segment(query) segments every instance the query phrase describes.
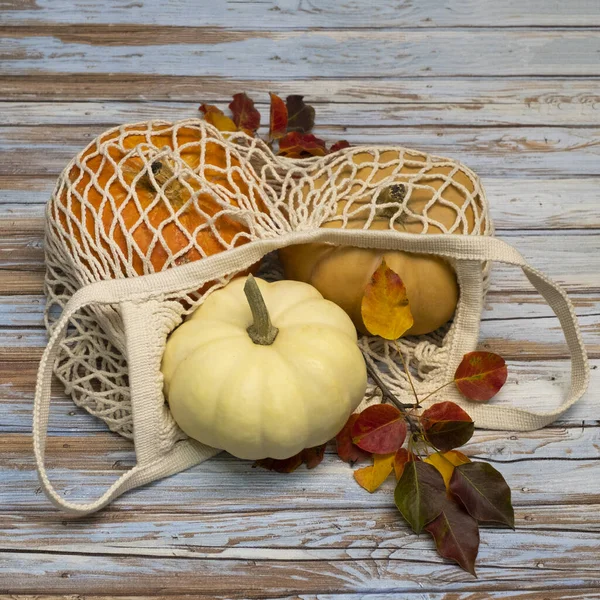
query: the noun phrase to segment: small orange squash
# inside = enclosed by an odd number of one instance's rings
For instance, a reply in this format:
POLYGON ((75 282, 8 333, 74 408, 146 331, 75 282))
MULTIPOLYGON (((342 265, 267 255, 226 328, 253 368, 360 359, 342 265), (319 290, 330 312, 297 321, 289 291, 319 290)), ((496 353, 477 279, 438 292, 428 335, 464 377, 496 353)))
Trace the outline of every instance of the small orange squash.
MULTIPOLYGON (((439 165, 425 159, 425 155, 405 151, 402 166, 399 170, 399 151, 389 150, 379 154, 379 162, 383 167, 373 166, 373 155, 368 152, 351 154, 347 165, 336 172, 333 184, 338 186, 345 178, 353 180, 349 192, 364 190, 364 195, 352 201, 346 228, 363 229, 372 210, 372 197, 380 182, 395 172, 393 180, 379 198, 387 207, 377 211, 369 229, 386 230, 390 228, 391 213, 397 212, 397 208, 390 211, 389 203, 397 200, 397 205, 401 204, 406 190, 410 189, 406 204, 407 210, 392 222, 395 230, 413 233, 459 233, 470 234, 483 233, 485 222, 481 220, 483 201, 476 178, 471 172, 441 160, 439 165), (430 203, 437 193, 442 200, 430 203)), ((286 247, 279 252, 286 277, 310 283, 320 291, 324 297, 336 303, 348 313, 359 331, 366 333, 360 310, 363 292, 371 277, 384 258, 388 266, 404 280, 415 323, 406 335, 418 335, 432 332, 452 318, 458 301, 459 290, 453 267, 442 258, 399 251, 386 251, 314 243, 286 247)), ((323 228, 340 228, 347 201, 341 199, 336 208, 336 217, 325 222, 323 228)), ((329 175, 322 175, 314 181, 314 190, 325 189, 330 183, 329 175)), ((310 192, 307 185, 303 190, 304 198, 310 192)))
POLYGON ((240 162, 228 152, 224 144, 205 127, 160 122, 132 125, 109 131, 90 145, 70 168, 50 210, 70 251, 90 270, 103 270, 102 278, 138 275, 159 271, 223 251, 230 245, 239 245, 247 241, 245 224, 224 211, 223 202, 219 203, 214 195, 201 190, 203 182, 221 190, 220 198, 231 196, 229 202, 233 208, 239 208, 234 194, 248 195, 248 181, 254 176, 250 171, 242 177, 239 169, 231 171, 231 167, 240 167, 240 162), (175 173, 174 164, 181 167, 175 173))

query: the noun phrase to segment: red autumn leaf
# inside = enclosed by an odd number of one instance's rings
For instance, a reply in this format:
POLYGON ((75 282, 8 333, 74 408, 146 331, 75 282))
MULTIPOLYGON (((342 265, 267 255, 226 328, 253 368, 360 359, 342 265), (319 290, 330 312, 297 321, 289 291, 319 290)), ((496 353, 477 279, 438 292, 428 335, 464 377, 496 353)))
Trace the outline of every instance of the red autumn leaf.
POLYGON ((438 552, 442 557, 453 560, 459 564, 463 569, 475 576, 475 563, 479 547, 479 530, 477 522, 460 506, 446 498, 439 516, 425 526, 425 530, 431 534, 435 541, 438 552))
POLYGON ((295 132, 288 132, 279 142, 279 150, 278 154, 290 158, 305 158, 311 156, 324 156, 326 153, 326 142, 316 137, 312 134, 306 134, 295 132))
POLYGON ((396 453, 394 459, 394 468, 396 480, 400 479, 403 473, 406 463, 413 461, 417 461, 421 459, 413 453, 404 448, 400 448, 396 453))
POLYGON ((388 404, 378 404, 370 406, 363 411, 353 425, 351 432, 353 443, 363 450, 377 454, 388 454, 397 451, 402 445, 406 437, 407 428, 405 419, 398 409, 388 404))
POLYGON ((484 462, 470 462, 456 467, 450 480, 450 492, 457 497, 472 517, 481 522, 490 522, 505 525, 514 529, 514 512, 511 501, 511 490, 501 474, 489 464, 484 462))
POLYGON ((304 103, 302 95, 289 95, 286 99, 286 103, 288 118, 288 131, 293 132, 307 133, 311 131, 314 126, 315 111, 313 107, 304 103))
POLYGON ((446 488, 441 474, 431 465, 421 461, 409 461, 405 466, 401 477, 396 487, 394 495, 396 506, 415 533, 419 534, 425 525, 435 519, 441 512, 446 496, 446 488))
POLYGON ((253 135, 260 126, 260 114, 255 107, 252 99, 245 93, 238 93, 233 96, 233 100, 229 105, 233 117, 233 121, 238 128, 249 135, 253 135))
POLYGON ((324 444, 316 447, 308 448, 303 450, 302 455, 303 460, 306 465, 307 469, 312 469, 319 465, 323 461, 326 445, 324 444))
POLYGON ((322 462, 326 444, 312 448, 308 448, 303 450, 299 453, 287 459, 279 459, 267 458, 256 461, 253 466, 257 466, 280 473, 290 473, 294 471, 304 463, 305 463, 308 469, 312 469, 322 462))
POLYGON ((340 140, 332 145, 330 149, 329 148, 329 153, 333 153, 339 150, 350 147, 350 143, 348 141, 344 140, 340 140))
POLYGON ((352 465, 362 460, 370 458, 371 454, 362 450, 352 442, 351 430, 354 424, 359 417, 359 414, 352 414, 341 431, 336 435, 336 443, 338 456, 344 461, 349 463, 352 465))
POLYGON ((462 446, 472 437, 474 430, 474 423, 468 414, 455 403, 447 401, 435 404, 421 414, 420 421, 427 439, 432 445, 443 452, 462 446))
POLYGON ((272 140, 282 138, 286 134, 288 122, 288 115, 287 108, 284 102, 280 97, 273 93, 270 93, 271 102, 270 105, 270 118, 269 139, 272 140))
POLYGON ((302 462, 302 452, 301 452, 287 459, 280 459, 266 458, 255 461, 254 466, 258 466, 268 470, 280 473, 291 473, 301 466, 302 462))
POLYGON ((507 369, 504 359, 495 353, 478 351, 465 354, 455 373, 454 380, 460 392, 469 400, 484 402, 495 396, 507 380, 507 369))

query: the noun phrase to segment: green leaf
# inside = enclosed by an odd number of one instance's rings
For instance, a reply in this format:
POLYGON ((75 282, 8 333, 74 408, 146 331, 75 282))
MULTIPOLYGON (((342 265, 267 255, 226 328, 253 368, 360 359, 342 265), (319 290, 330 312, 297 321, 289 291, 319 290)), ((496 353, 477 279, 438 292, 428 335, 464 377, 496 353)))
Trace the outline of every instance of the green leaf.
POLYGON ((405 464, 403 472, 395 490, 395 503, 401 513, 416 534, 420 533, 425 525, 433 520, 441 513, 446 497, 446 489, 442 476, 432 465, 419 461, 411 461, 405 464))
POLYGON ((446 498, 441 512, 433 521, 426 525, 425 529, 431 534, 435 541, 438 552, 442 557, 453 560, 459 564, 463 569, 476 576, 475 567, 475 561, 478 553, 479 543, 479 528, 476 520, 472 517, 460 506, 446 498))
POLYGON ((514 512, 511 502, 511 491, 503 476, 493 467, 489 464, 484 462, 472 462, 455 467, 450 483, 450 492, 457 497, 472 517, 481 522, 488 522, 502 524, 514 529, 514 512))

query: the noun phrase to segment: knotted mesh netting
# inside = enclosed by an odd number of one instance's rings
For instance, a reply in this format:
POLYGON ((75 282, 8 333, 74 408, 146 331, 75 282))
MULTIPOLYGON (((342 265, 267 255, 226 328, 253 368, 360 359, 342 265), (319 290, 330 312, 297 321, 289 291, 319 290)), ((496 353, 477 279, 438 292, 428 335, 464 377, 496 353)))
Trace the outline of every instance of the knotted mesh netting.
MULTIPOLYGON (((457 162, 402 148, 354 146, 323 157, 293 160, 275 155, 264 141, 240 133, 224 135, 200 119, 174 123, 158 121, 120 126, 102 134, 66 166, 47 205, 46 262, 47 326, 49 330, 75 290, 95 281, 138 276, 162 271, 255 241, 322 227, 361 228, 383 227, 418 234, 430 233, 492 235, 485 196, 476 176, 457 162)), ((61 346, 54 371, 75 403, 104 421, 111 430, 131 439, 133 427, 123 324, 117 306, 90 306, 77 313, 61 346)), ((449 325, 429 335, 401 338, 399 345, 414 375, 418 392, 426 393, 438 387, 453 327, 449 325)), ((377 368, 391 389, 400 393, 409 387, 396 346, 373 336, 363 336, 359 343, 369 362, 377 368)), ((240 273, 219 273, 211 283, 164 298, 164 310, 169 313, 163 338, 213 291, 240 273)), ((163 430, 157 433, 167 447, 184 436, 165 409, 163 430)), ((276 256, 268 255, 260 267, 260 274, 269 280, 284 276, 276 256)))

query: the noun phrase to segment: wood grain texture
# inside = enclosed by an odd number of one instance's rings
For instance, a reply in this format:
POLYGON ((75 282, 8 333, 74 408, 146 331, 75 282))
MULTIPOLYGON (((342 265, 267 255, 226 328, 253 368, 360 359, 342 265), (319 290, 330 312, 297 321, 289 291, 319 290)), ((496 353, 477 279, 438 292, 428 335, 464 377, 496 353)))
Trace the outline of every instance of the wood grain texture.
MULTIPOLYGON (((0 457, 0 600, 99 600, 135 598, 370 600, 600 599, 600 471, 600 328, 600 91, 600 5, 594 0, 551 2, 543 0, 432 0, 366 3, 353 0, 222 0, 200 3, 190 0, 7 0, 0 5, 0 457), (330 444, 322 466, 281 477, 224 454, 198 467, 124 496, 100 514, 76 521, 53 510, 38 486, 31 451, 31 405, 38 361, 43 347, 43 208, 56 178, 71 157, 107 127, 130 121, 197 117, 200 101, 226 105, 239 90, 254 96, 266 122, 268 92, 305 94, 317 110, 317 134, 329 140, 404 145, 460 159, 481 174, 499 235, 570 291, 592 357, 591 386, 587 396, 551 427, 537 432, 477 431, 466 452, 492 461, 510 483, 516 508, 517 531, 484 529, 477 580, 439 558, 428 536, 413 536, 393 508, 391 480, 374 496, 360 489, 330 444)), ((558 404, 569 381, 569 363, 555 318, 516 269, 497 267, 482 322, 481 344, 509 357, 509 382, 493 402, 544 411, 558 404)), ((53 387, 48 456, 53 480, 70 499, 95 496, 135 461, 132 445, 71 403, 57 384, 53 387)))
MULTIPOLYGON (((516 176, 504 178, 482 177, 482 182, 489 200, 491 213, 497 231, 507 230, 600 229, 600 204, 598 200, 600 177, 558 178, 520 178, 516 176)), ((7 225, 16 221, 30 228, 32 223, 41 231, 40 221, 44 218, 44 206, 51 194, 55 184, 55 178, 51 176, 34 177, 23 175, 19 176, 0 176, 0 230, 5 230, 7 225)))
MULTIPOLYGON (((451 156, 467 165, 483 177, 579 177, 599 174, 600 132, 599 127, 572 128, 560 127, 548 129, 525 127, 480 128, 472 127, 386 127, 377 128, 335 126, 318 128, 319 135, 329 141, 345 138, 352 144, 399 145, 443 156, 451 156)), ((37 127, 19 126, 0 128, 0 176, 58 176, 70 159, 84 148, 106 128, 102 126, 85 125, 63 126, 46 125, 37 127)), ((198 116, 191 110, 190 117, 198 116)))
POLYGON ((600 10, 592 0, 576 0, 568 5, 540 0, 530 0, 526 3, 516 0, 510 0, 500 3, 493 0, 482 0, 475 2, 468 0, 426 0, 417 4, 410 2, 394 3, 380 3, 368 6, 358 1, 321 0, 317 2, 290 0, 250 1, 220 0, 205 4, 198 11, 198 3, 193 0, 171 0, 167 5, 159 0, 143 0, 132 3, 126 0, 110 0, 100 4, 93 2, 85 4, 69 2, 57 4, 51 0, 10 0, 4 3, 0 23, 15 25, 42 25, 70 23, 93 24, 151 24, 229 28, 299 29, 310 28, 353 28, 478 27, 571 26, 588 27, 600 25, 600 10))
POLYGON ((293 31, 227 30, 164 26, 55 25, 50 28, 0 26, 0 75, 27 75, 43 71, 47 73, 145 73, 149 75, 178 75, 227 76, 243 80, 260 78, 265 71, 274 73, 278 78, 319 78, 323 73, 323 61, 327 60, 327 76, 369 78, 376 72, 385 78, 455 76, 526 76, 533 75, 595 77, 600 74, 600 64, 597 57, 600 46, 600 37, 592 30, 469 30, 468 45, 474 50, 465 61, 465 32, 452 30, 381 30, 374 36, 372 31, 330 29, 293 31))
MULTIPOLYGON (((558 405, 564 396, 570 376, 570 363, 566 360, 528 361, 511 361, 509 365, 509 378, 505 390, 498 395, 494 401, 500 405, 514 405, 538 411, 543 411, 558 405)), ((14 360, 3 360, 0 364, 0 408, 2 415, 0 422, 0 434, 27 433, 31 431, 31 401, 34 389, 39 356, 31 351, 28 356, 21 356, 14 360)), ((59 384, 53 386, 49 430, 52 435, 63 436, 74 436, 107 432, 106 426, 83 410, 77 407, 65 396, 59 384)), ((600 385, 600 360, 592 359, 591 364, 591 377, 590 390, 585 397, 554 424, 558 427, 574 428, 593 427, 600 423, 600 416, 597 410, 597 390, 600 385)), ((520 439, 521 433, 503 433, 511 442, 520 439)))
POLYGON ((143 73, 120 74, 109 72, 96 74, 80 73, 74 74, 64 73, 59 77, 41 72, 25 76, 4 76, 0 99, 6 101, 46 101, 87 102, 131 100, 141 102, 160 101, 228 103, 233 95, 241 90, 246 91, 257 101, 267 101, 269 90, 284 96, 291 94, 305 94, 310 101, 325 106, 341 103, 369 103, 377 107, 383 104, 520 104, 526 112, 540 104, 555 112, 581 109, 594 110, 598 95, 598 89, 585 78, 552 76, 502 77, 449 77, 393 79, 383 77, 368 79, 358 79, 354 77, 329 78, 327 69, 323 69, 320 78, 307 81, 298 77, 278 79, 275 73, 266 72, 258 79, 238 79, 234 77, 212 77, 189 72, 184 75, 151 75, 143 73))
MULTIPOLYGON (((600 114, 600 96, 580 96, 569 89, 560 99, 544 98, 536 91, 534 96, 514 98, 514 103, 467 100, 452 102, 430 99, 422 101, 390 101, 377 104, 365 101, 326 103, 314 102, 312 93, 307 100, 316 105, 316 122, 318 128, 340 126, 368 128, 418 126, 488 126, 496 128, 506 126, 542 126, 546 127, 596 125, 600 114)), ((190 102, 156 101, 98 102, 88 101, 47 103, 17 102, 6 101, 1 103, 0 126, 33 125, 96 125, 106 127, 126 123, 160 118, 173 121, 199 116, 196 106, 190 102)), ((261 112, 263 128, 258 133, 267 134, 269 107, 264 94, 253 94, 257 109, 261 112)), ((195 101, 202 102, 207 100, 199 90, 195 101)), ((229 99, 219 103, 226 111, 229 99)), ((241 81, 238 89, 246 89, 241 81)))

